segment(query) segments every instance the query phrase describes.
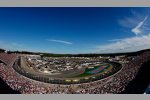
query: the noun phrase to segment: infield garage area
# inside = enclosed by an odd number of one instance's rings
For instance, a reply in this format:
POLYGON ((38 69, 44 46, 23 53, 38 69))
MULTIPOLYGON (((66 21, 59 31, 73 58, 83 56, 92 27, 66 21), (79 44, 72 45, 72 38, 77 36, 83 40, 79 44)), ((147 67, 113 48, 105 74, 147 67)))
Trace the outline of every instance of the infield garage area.
POLYGON ((100 80, 107 77, 112 75, 119 71, 122 67, 121 64, 114 62, 104 62, 98 65, 94 66, 89 66, 85 68, 82 68, 77 70, 73 70, 61 73, 62 74, 55 75, 51 75, 43 73, 36 72, 34 69, 30 69, 24 61, 19 58, 19 59, 16 60, 13 67, 16 71, 17 72, 22 75, 28 78, 38 81, 47 83, 56 84, 61 84, 65 85, 72 84, 78 84, 91 82, 95 81, 100 80))

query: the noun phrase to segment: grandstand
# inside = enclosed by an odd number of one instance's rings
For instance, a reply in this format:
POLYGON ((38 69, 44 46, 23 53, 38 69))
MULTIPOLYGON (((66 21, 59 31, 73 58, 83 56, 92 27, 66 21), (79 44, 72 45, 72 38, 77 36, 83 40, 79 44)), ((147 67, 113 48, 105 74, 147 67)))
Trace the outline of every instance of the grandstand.
MULTIPOLYGON (((42 74, 40 73, 35 75, 35 73, 30 73, 26 70, 21 68, 21 62, 20 64, 21 57, 26 57, 26 55, 10 54, 4 53, 0 53, 0 77, 14 90, 20 91, 21 93, 26 94, 63 94, 61 93, 70 94, 107 94, 105 93, 113 94, 120 93, 125 90, 126 86, 136 77, 140 69, 142 64, 150 60, 150 52, 149 50, 138 53, 137 55, 124 57, 123 58, 119 58, 119 62, 117 57, 116 56, 117 59, 111 57, 106 61, 105 61, 101 58, 96 57, 92 58, 88 58, 88 64, 93 65, 92 63, 97 63, 99 60, 103 62, 102 64, 108 62, 113 66, 111 70, 104 74, 99 74, 100 72, 108 68, 104 65, 95 67, 85 67, 91 69, 86 72, 90 72, 87 74, 94 74, 95 76, 82 77, 80 76, 79 78, 75 77, 71 77, 71 79, 68 77, 59 78, 60 77, 46 77, 47 75, 46 74, 42 74), (121 67, 117 67, 118 63, 120 66, 121 63, 121 67), (108 60, 111 60, 111 62, 109 61, 108 60)), ((49 66, 55 69, 58 68, 58 71, 61 72, 61 68, 60 70, 58 66, 55 68, 54 64, 56 65, 61 64, 64 66, 65 62, 63 61, 66 61, 67 66, 69 66, 68 60, 65 60, 66 58, 58 58, 61 60, 50 60, 54 58, 52 57, 53 58, 48 58, 48 61, 54 66, 49 66)), ((73 61, 69 59, 76 59, 75 61, 82 65, 87 65, 82 63, 87 59, 86 57, 80 58, 68 58, 70 62, 73 61)), ((31 68, 31 69, 35 67, 34 63, 37 63, 36 60, 32 60, 35 61, 30 63, 34 66, 28 67, 31 68)), ((69 63, 72 64, 73 68, 81 68, 81 66, 76 67, 77 64, 73 63, 69 63)), ((72 67, 65 67, 62 70, 66 70, 66 68, 72 69, 72 67)), ((41 67, 47 68, 47 66, 44 66, 45 62, 41 67)), ((62 73, 66 72, 70 72, 68 71, 62 71, 62 73)))
POLYGON ((17 56, 18 55, 13 54, 1 53, 0 54, 0 60, 8 66, 12 65, 14 62, 17 56))

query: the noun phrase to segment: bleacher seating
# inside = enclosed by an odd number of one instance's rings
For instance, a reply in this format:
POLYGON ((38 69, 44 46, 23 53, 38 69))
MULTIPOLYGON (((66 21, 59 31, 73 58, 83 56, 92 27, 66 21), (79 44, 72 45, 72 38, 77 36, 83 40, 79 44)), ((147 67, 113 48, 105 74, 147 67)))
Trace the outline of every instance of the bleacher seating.
POLYGON ((10 54, 4 53, 0 53, 0 60, 4 63, 9 66, 12 65, 15 60, 17 56, 16 54, 10 54))

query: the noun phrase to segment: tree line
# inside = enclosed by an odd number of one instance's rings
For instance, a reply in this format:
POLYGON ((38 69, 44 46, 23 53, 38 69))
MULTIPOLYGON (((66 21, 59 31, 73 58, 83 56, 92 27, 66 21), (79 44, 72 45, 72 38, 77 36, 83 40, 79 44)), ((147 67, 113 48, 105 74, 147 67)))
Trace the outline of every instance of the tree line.
MULTIPOLYGON (((120 53, 111 53, 105 54, 91 53, 87 54, 89 53, 85 54, 58 54, 50 53, 36 52, 22 51, 7 51, 7 53, 8 53, 11 54, 9 53, 23 54, 28 54, 37 55, 41 55, 43 57, 95 57, 104 56, 108 56, 113 57, 122 55, 129 56, 135 56, 140 54, 146 51, 150 51, 150 49, 146 49, 144 50, 143 50, 135 52, 120 53)), ((4 49, 0 49, 0 52, 5 52, 5 50, 4 49)))

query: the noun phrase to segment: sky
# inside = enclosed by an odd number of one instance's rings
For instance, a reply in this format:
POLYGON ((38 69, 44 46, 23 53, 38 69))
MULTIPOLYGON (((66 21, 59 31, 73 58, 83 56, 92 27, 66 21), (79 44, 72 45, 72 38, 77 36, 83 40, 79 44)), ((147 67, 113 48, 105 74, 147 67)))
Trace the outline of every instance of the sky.
POLYGON ((68 53, 72 54, 83 53, 108 53, 129 52, 136 51, 144 49, 149 49, 150 47, 150 8, 146 8, 140 7, 139 8, 133 7, 103 7, 93 8, 91 7, 87 8, 81 7, 83 8, 60 8, 62 7, 55 8, 51 7, 47 8, 18 8, 14 8, 8 7, 2 8, 1 6, 0 11, 0 48, 8 50, 20 50, 37 52, 58 53, 68 53))

